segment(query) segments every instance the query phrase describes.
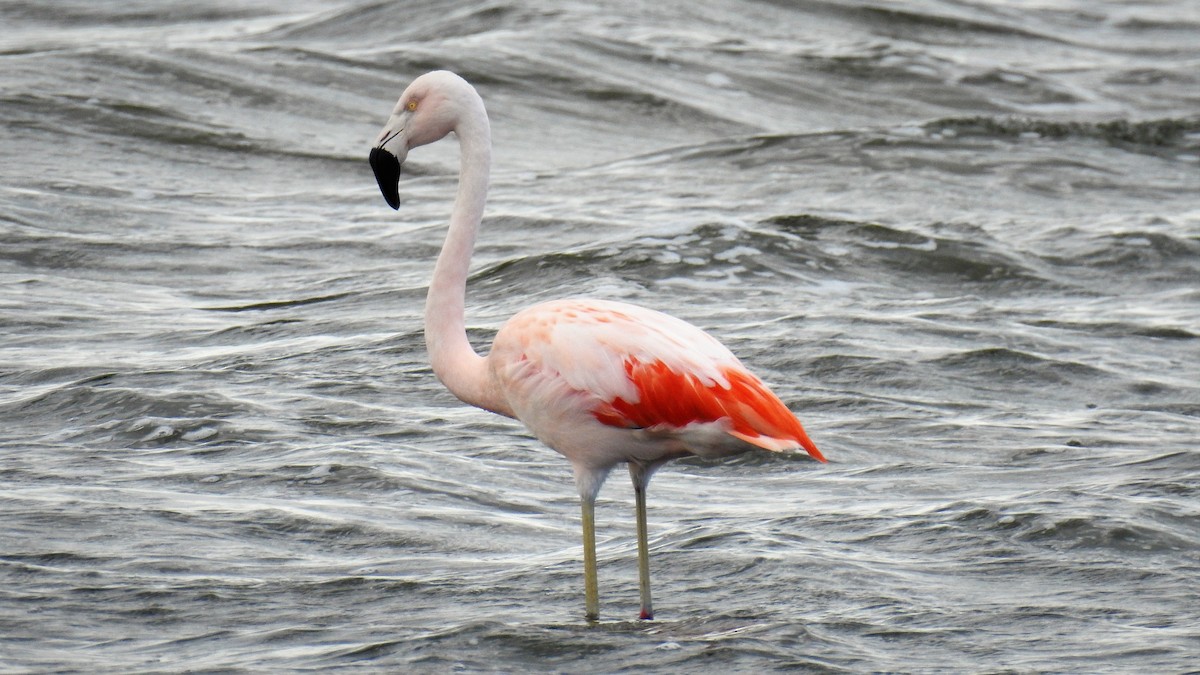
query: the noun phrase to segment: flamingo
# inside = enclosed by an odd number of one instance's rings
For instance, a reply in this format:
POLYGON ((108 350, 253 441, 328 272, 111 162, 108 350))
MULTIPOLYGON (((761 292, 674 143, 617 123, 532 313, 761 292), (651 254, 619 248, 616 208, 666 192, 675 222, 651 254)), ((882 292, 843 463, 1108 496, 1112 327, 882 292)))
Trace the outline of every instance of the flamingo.
POLYGON ((432 143, 454 132, 460 141, 460 175, 445 242, 435 264, 425 307, 425 337, 433 371, 446 388, 463 402, 523 422, 533 435, 569 460, 581 500, 586 620, 599 620, 594 513, 595 500, 603 482, 616 464, 627 463, 635 494, 641 620, 652 620, 645 494, 651 475, 667 461, 685 456, 724 457, 755 449, 780 452, 804 449, 814 460, 827 461, 788 408, 718 340, 678 318, 627 303, 588 299, 546 301, 518 312, 499 329, 486 357, 476 353, 467 338, 464 321, 466 280, 489 185, 491 154, 490 123, 481 97, 467 81, 445 70, 419 76, 404 91, 371 150, 369 160, 386 203, 398 210, 400 168, 412 148, 432 143))

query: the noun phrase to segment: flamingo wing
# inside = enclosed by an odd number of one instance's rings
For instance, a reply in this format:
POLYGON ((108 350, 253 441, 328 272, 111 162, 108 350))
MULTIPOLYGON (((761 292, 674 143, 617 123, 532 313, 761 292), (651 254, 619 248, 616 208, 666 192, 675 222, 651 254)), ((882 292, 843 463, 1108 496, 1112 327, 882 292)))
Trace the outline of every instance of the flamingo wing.
POLYGON ((813 458, 826 461, 789 409, 721 343, 692 325, 668 315, 624 303, 590 300, 568 300, 541 304, 514 318, 518 323, 537 323, 535 330, 523 330, 523 352, 540 362, 542 368, 557 373, 572 390, 591 393, 591 415, 600 423, 612 427, 671 433, 697 425, 719 425, 727 435, 772 452, 803 448, 813 458))

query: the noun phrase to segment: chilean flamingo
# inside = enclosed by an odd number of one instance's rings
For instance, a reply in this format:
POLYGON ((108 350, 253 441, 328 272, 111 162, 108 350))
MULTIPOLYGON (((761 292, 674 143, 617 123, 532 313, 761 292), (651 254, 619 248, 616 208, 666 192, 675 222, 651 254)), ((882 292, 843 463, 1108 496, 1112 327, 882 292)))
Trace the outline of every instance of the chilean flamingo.
POLYGON ((386 203, 397 210, 400 167, 412 148, 435 142, 454 131, 460 142, 460 177, 447 235, 430 282, 425 312, 425 336, 433 370, 444 386, 465 403, 522 421, 537 438, 570 460, 581 499, 586 617, 590 622, 599 618, 593 507, 600 487, 614 465, 627 463, 635 491, 641 619, 652 619, 646 520, 645 492, 651 475, 667 461, 685 456, 724 457, 757 448, 778 452, 802 449, 818 461, 826 461, 792 412, 719 341, 682 320, 634 305, 604 300, 570 299, 541 303, 517 313, 497 333, 488 356, 479 356, 468 342, 464 322, 466 279, 488 191, 491 154, 490 124, 481 98, 472 86, 454 73, 439 71, 420 76, 404 91, 370 153, 370 162, 386 203))

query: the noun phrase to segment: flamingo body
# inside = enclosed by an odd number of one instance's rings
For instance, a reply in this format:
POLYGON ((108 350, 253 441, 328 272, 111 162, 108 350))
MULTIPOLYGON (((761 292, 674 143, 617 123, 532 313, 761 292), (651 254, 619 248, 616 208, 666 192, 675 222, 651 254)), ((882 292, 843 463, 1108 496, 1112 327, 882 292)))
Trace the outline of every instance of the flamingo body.
POLYGON ((815 458, 825 461, 800 424, 783 403, 722 344, 697 327, 671 316, 631 304, 591 299, 568 299, 539 304, 517 313, 497 333, 487 363, 514 416, 523 421, 536 437, 568 458, 580 473, 607 473, 614 465, 631 460, 652 464, 687 455, 722 457, 757 448, 780 451, 804 448, 815 458))
POLYGON ((722 344, 701 330, 677 318, 634 305, 603 300, 571 299, 541 303, 517 313, 499 330, 487 357, 476 354, 466 337, 464 313, 466 277, 488 189, 491 156, 490 125, 480 96, 466 81, 451 72, 439 71, 418 77, 402 95, 370 153, 370 161, 386 202, 397 209, 400 168, 411 148, 437 141, 452 132, 459 137, 461 152, 459 184, 445 242, 434 269, 426 305, 426 339, 433 370, 448 389, 466 403, 521 420, 537 438, 566 457, 573 467, 583 510, 586 617, 598 618, 593 502, 612 467, 627 463, 634 484, 637 512, 641 618, 651 619, 645 493, 652 472, 669 460, 683 456, 722 457, 758 448, 776 452, 802 449, 818 461, 826 461, 788 408, 722 344))

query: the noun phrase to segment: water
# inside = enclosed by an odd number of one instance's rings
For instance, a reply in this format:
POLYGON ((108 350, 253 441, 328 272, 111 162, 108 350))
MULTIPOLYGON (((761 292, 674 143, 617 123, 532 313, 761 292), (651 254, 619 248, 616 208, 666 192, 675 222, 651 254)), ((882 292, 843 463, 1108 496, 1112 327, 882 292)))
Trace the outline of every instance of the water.
POLYGON ((713 671, 1184 672, 1200 664, 1200 365, 1200 10, 1193 2, 913 1, 579 3, 129 2, 16 2, 0 6, 0 290, 0 671, 713 671), (598 513, 602 623, 583 622, 577 499, 566 462, 507 420, 459 405, 429 372, 419 325, 425 287, 454 188, 455 143, 416 150, 405 167, 399 215, 384 206, 365 160, 368 147, 406 82, 432 67, 451 67, 477 84, 493 116, 495 183, 470 285, 468 325, 480 348, 503 319, 535 300, 582 294, 632 301, 681 315, 718 335, 798 412, 831 464, 753 454, 720 464, 679 461, 656 475, 649 494, 656 622, 638 623, 632 492, 619 471, 602 490, 598 513))

